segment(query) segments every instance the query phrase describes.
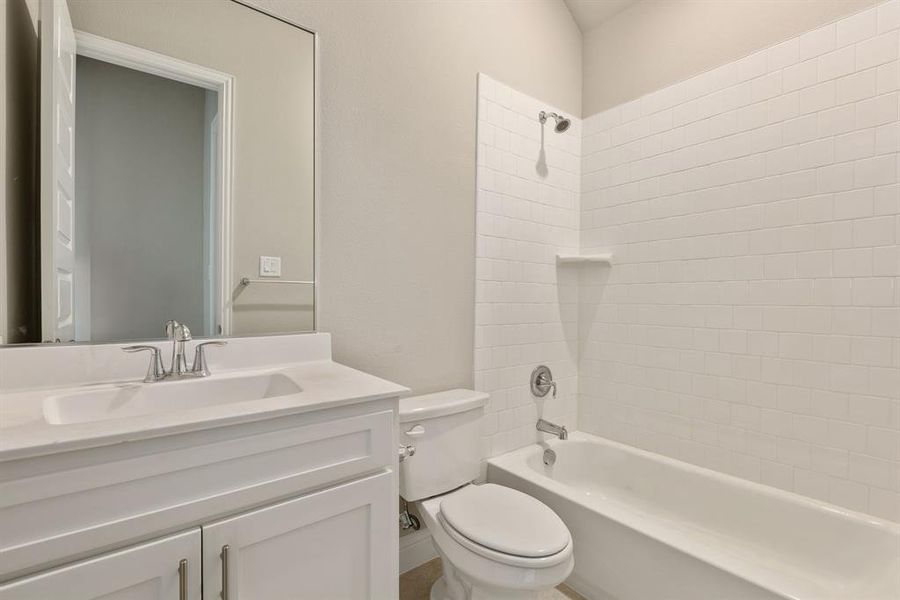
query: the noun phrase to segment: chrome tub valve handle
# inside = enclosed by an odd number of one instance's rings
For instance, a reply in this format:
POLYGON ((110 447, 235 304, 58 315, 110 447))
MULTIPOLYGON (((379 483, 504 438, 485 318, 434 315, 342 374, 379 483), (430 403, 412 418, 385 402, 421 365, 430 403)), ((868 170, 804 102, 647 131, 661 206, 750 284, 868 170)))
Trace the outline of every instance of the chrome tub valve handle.
POLYGON ((531 375, 530 382, 532 394, 537 397, 544 397, 552 390, 553 394, 553 398, 557 398, 557 385, 553 378, 552 373, 547 366, 542 365, 535 368, 531 375))

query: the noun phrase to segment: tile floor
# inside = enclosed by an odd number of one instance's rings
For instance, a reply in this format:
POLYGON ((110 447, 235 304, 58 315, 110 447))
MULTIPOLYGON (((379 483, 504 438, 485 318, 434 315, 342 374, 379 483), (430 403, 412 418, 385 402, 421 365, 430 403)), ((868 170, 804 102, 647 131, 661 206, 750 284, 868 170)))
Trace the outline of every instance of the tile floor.
MULTIPOLYGON (((435 559, 400 575, 400 593, 399 600, 429 600, 429 594, 431 586, 442 574, 440 559, 435 559)), ((540 600, 586 600, 585 598, 564 584, 547 591, 540 595, 540 600)))

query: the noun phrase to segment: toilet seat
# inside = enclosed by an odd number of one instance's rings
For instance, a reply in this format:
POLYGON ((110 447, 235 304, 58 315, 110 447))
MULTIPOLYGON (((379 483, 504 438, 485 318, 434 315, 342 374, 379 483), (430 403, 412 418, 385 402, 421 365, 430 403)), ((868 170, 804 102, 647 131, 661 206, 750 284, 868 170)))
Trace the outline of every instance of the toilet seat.
POLYGON ((441 501, 438 519, 445 531, 459 544, 482 557, 508 565, 529 568, 544 568, 564 562, 571 554, 571 537, 568 529, 556 513, 537 499, 513 489, 493 484, 468 486, 448 496, 441 501))
MULTIPOLYGON (((416 503, 423 522, 431 533, 436 548, 445 566, 445 576, 456 582, 461 582, 481 589, 479 598, 533 598, 528 595, 531 591, 556 586, 568 577, 574 566, 573 542, 570 535, 568 545, 560 552, 548 556, 533 558, 501 553, 476 543, 457 532, 441 515, 441 504, 452 496, 476 486, 470 484, 445 495, 433 497, 416 503), (522 592, 523 596, 517 596, 516 592, 522 592)), ((445 595, 432 596, 445 600, 445 595)))

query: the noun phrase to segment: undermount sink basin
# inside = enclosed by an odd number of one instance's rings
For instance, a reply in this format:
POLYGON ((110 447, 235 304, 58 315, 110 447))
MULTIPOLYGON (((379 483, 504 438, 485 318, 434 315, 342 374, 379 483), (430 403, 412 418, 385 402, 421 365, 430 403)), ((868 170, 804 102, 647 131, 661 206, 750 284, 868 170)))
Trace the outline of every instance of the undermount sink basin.
POLYGON ((277 397, 302 392, 300 386, 290 378, 280 373, 266 373, 251 375, 201 378, 169 381, 146 384, 127 384, 57 395, 44 399, 44 419, 51 425, 60 425, 98 421, 155 413, 167 412, 277 397))

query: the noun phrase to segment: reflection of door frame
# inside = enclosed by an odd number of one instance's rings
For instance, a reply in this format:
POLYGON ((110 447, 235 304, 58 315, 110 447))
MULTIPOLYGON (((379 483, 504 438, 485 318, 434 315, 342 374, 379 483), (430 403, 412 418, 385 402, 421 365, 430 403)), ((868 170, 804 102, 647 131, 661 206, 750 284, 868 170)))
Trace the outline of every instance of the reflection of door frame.
POLYGON ((232 212, 233 126, 234 76, 148 50, 81 31, 76 31, 77 54, 217 92, 219 121, 217 140, 216 194, 217 204, 215 212, 217 238, 215 244, 215 259, 217 275, 216 304, 217 308, 216 321, 222 330, 210 332, 211 335, 230 335, 232 327, 232 212))

